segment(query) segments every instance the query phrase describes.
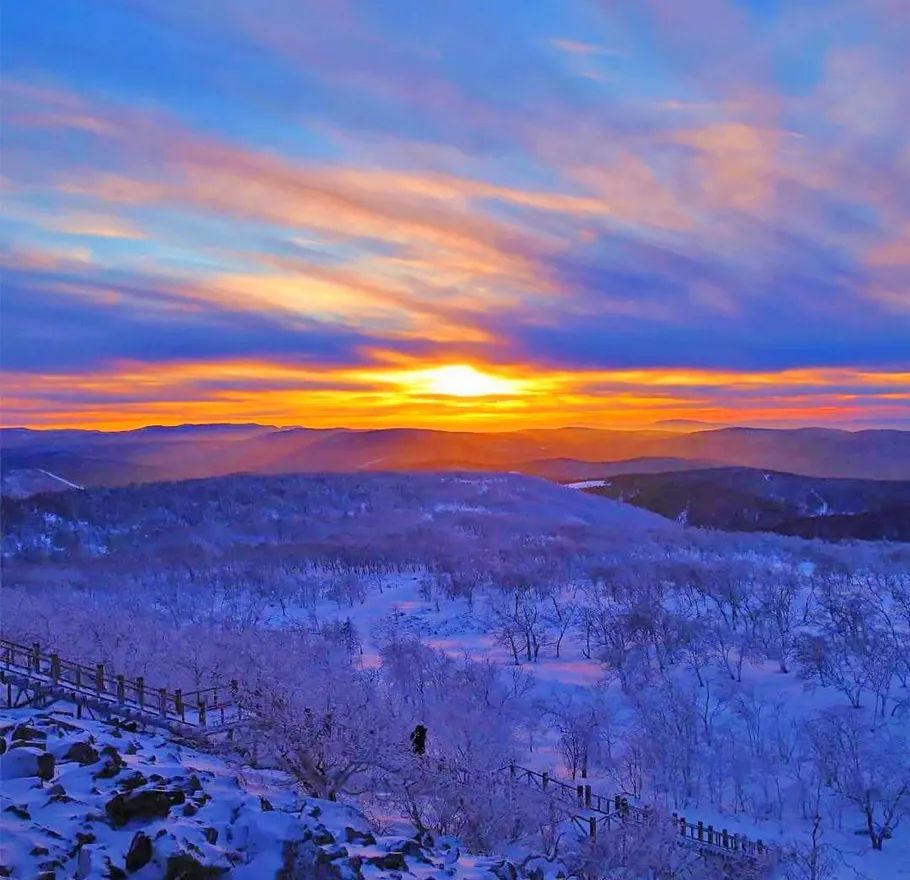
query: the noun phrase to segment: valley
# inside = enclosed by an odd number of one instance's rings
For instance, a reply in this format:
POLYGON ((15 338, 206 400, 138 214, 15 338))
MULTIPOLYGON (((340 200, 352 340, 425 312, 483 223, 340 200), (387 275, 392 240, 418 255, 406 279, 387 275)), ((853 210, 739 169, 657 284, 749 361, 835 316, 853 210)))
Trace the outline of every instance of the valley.
MULTIPOLYGON (((907 774, 910 545, 890 542, 834 544, 763 533, 701 531, 625 503, 518 474, 455 472, 242 476, 43 494, 4 502, 2 636, 85 663, 186 691, 235 681, 247 723, 220 746, 229 762, 287 774, 304 796, 345 801, 375 823, 457 838, 465 852, 537 860, 547 878, 561 870, 578 874, 593 845, 531 800, 519 820, 494 791, 466 800, 456 776, 490 774, 512 761, 610 800, 619 795, 658 818, 658 838, 633 825, 601 836, 602 858, 626 865, 681 861, 680 876, 707 877, 719 866, 684 855, 666 834, 673 814, 768 845, 780 876, 808 857, 861 872, 875 859, 881 875, 898 877, 910 854, 899 818, 908 807, 900 788, 907 774), (877 785, 867 832, 846 769, 847 745, 877 785), (423 725, 432 775, 414 763, 409 736, 423 725)), ((742 862, 735 877, 767 874, 773 866, 742 862)))

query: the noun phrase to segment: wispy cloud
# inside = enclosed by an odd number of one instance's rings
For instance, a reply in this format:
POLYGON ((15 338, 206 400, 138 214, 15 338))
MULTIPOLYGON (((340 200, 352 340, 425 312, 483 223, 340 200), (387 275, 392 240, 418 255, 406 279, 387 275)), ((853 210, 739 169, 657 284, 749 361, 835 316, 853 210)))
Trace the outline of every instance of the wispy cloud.
POLYGON ((378 18, 362 5, 227 1, 169 4, 132 0, 117 11, 37 0, 8 11, 4 97, 4 366, 11 371, 15 414, 36 423, 103 423, 115 408, 132 422, 198 407, 203 414, 296 420, 281 398, 298 379, 310 421, 458 423, 592 421, 738 413, 815 420, 893 418, 908 401, 892 377, 906 375, 910 320, 909 19, 889 0, 816 7, 708 2, 654 2, 513 4, 505 15, 486 4, 446 6, 420 16, 396 0, 378 18), (390 385, 392 371, 466 362, 527 379, 526 394, 485 414, 415 398, 390 385), (150 391, 118 398, 138 375, 150 391), (195 374, 208 364, 222 377, 214 384, 195 374))

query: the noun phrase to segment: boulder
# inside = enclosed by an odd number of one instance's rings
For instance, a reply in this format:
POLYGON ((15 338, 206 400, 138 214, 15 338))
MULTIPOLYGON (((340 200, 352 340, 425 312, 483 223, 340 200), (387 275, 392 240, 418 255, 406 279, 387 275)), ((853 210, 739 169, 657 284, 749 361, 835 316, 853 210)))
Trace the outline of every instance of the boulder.
POLYGON ((25 778, 34 776, 46 780, 52 778, 54 769, 54 760, 53 755, 28 746, 12 749, 0 756, 0 777, 7 779, 25 778))
POLYGON ((347 826, 344 830, 344 838, 346 843, 354 843, 365 846, 374 845, 376 841, 375 837, 372 833, 363 831, 347 826))
POLYGON ((377 856, 370 856, 366 858, 367 862, 382 870, 388 870, 407 871, 408 867, 402 852, 390 852, 377 856))
POLYGON ((131 791, 144 785, 148 782, 147 778, 138 770, 121 778, 118 782, 119 786, 126 791, 131 791))
POLYGON ((106 745, 101 751, 101 755, 105 758, 104 766, 94 774, 94 779, 102 779, 111 778, 115 776, 120 772, 124 765, 123 759, 117 749, 110 745, 106 745))
POLYGON ((426 861, 426 855, 420 844, 415 839, 403 839, 393 844, 392 848, 396 851, 398 851, 407 856, 426 861))
POLYGON ((322 825, 318 825, 312 832, 312 842, 318 846, 327 846, 335 843, 335 837, 322 825))
POLYGON ((125 867, 128 872, 138 871, 148 863, 152 857, 153 848, 151 839, 143 832, 139 831, 133 837, 125 858, 125 867))
POLYGON ((333 845, 322 850, 324 857, 330 861, 334 861, 348 858, 349 854, 347 848, 341 845, 333 845))
POLYGON ((112 827, 119 828, 133 820, 146 821, 156 818, 163 818, 167 816, 171 807, 183 803, 185 799, 184 793, 179 790, 170 791, 157 789, 148 789, 132 793, 119 793, 106 804, 106 812, 112 827))
POLYGON ((275 874, 275 880, 298 880, 303 877, 309 880, 351 880, 351 874, 358 877, 360 869, 354 870, 347 859, 333 860, 331 853, 317 847, 311 839, 284 840, 282 851, 282 868, 275 874))
POLYGON ((514 865, 510 861, 503 860, 489 869, 491 873, 501 880, 517 880, 517 871, 514 865))
POLYGON ((186 853, 179 853, 168 858, 164 880, 213 880, 223 875, 227 869, 221 867, 204 865, 192 856, 186 853))
POLYGON ((4 812, 10 813, 23 821, 27 821, 31 819, 31 816, 26 807, 18 805, 12 804, 4 808, 4 812))
POLYGON ((202 790, 202 785, 197 774, 192 772, 186 781, 185 788, 187 792, 192 794, 202 790))
POLYGON ((21 740, 32 742, 39 742, 43 743, 47 741, 47 736, 46 732, 37 729, 29 726, 24 723, 18 725, 13 729, 12 738, 14 741, 21 740))
POLYGON ((48 781, 52 779, 54 775, 56 762, 54 756, 48 752, 44 752, 38 756, 37 761, 38 771, 37 775, 44 781, 48 781))
POLYGON ((77 762, 82 766, 95 763, 99 760, 99 755, 96 749, 87 741, 77 741, 70 746, 63 758, 64 760, 77 762))

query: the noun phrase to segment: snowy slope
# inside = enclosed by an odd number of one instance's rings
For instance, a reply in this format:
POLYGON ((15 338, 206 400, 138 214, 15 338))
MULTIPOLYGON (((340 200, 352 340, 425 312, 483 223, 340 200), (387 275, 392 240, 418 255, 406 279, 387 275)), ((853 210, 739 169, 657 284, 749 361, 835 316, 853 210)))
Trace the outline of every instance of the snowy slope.
POLYGON ((18 878, 134 878, 138 880, 229 877, 244 880, 309 877, 329 880, 358 877, 453 878, 457 880, 492 880, 514 876, 515 868, 503 859, 473 857, 444 842, 434 849, 400 835, 375 836, 363 815, 350 806, 298 796, 284 774, 235 766, 184 741, 95 721, 77 720, 67 711, 17 710, 0 711, 2 798, 0 817, 0 875, 18 878))

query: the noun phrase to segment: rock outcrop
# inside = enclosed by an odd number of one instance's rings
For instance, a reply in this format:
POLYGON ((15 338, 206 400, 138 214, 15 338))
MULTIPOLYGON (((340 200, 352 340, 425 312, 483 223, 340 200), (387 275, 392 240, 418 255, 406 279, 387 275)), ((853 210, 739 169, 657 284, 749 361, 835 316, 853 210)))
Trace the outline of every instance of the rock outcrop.
POLYGON ((384 877, 399 880, 516 880, 515 867, 502 860, 488 860, 490 865, 479 870, 477 859, 434 850, 429 839, 378 835, 355 807, 300 796, 282 774, 240 767, 157 733, 146 733, 99 721, 76 720, 70 713, 33 710, 0 710, 0 732, 11 746, 0 757, 4 782, 2 812, 4 843, 0 876, 54 879, 64 877, 122 880, 135 876, 183 880, 377 880, 384 877))

